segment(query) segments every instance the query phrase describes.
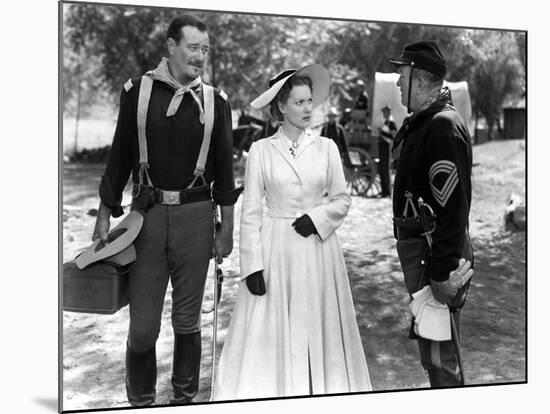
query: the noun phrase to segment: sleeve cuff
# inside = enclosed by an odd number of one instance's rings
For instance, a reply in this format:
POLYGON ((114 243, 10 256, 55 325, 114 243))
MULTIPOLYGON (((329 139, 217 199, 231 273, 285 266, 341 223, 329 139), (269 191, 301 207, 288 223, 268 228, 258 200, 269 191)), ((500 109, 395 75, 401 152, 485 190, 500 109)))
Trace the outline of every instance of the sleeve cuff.
POLYGON ((312 210, 306 213, 311 219, 315 227, 317 234, 322 241, 326 240, 330 235, 334 229, 328 224, 328 218, 326 212, 317 207, 312 210))
POLYGON ((101 202, 107 207, 111 210, 111 215, 115 218, 120 216, 124 214, 121 204, 121 199, 117 200, 112 189, 110 182, 105 174, 103 175, 101 181, 99 189, 99 194, 101 202))
POLYGON ((431 258, 428 263, 427 274, 429 275, 430 279, 438 282, 442 282, 448 280, 450 275, 450 272, 456 268, 457 264, 453 265, 449 260, 440 260, 431 258))
POLYGON ((213 191, 213 198, 215 203, 221 206, 230 206, 236 203, 239 196, 244 189, 244 187, 240 187, 229 191, 219 191, 215 189, 213 191))

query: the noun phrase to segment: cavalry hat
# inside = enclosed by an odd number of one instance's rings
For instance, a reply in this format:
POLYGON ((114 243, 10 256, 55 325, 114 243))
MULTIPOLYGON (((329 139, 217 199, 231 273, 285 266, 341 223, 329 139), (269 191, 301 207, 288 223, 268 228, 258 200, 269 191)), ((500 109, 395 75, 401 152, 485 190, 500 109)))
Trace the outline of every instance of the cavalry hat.
POLYGON ((262 108, 267 105, 272 101, 283 86, 292 76, 306 76, 310 78, 312 83, 312 94, 313 106, 315 107, 322 103, 327 97, 329 93, 330 81, 330 77, 327 69, 318 64, 311 64, 298 69, 290 69, 281 72, 268 81, 269 89, 254 100, 250 104, 253 108, 258 109, 262 108))
POLYGON ((399 59, 391 59, 390 62, 398 66, 407 65, 416 68, 422 69, 442 78, 445 76, 447 67, 445 59, 442 53, 436 43, 432 41, 423 41, 405 46, 399 59))
POLYGON ((96 240, 77 257, 74 261, 78 268, 82 269, 95 262, 106 259, 110 262, 121 265, 125 265, 133 262, 136 258, 136 254, 135 249, 132 243, 140 232, 143 222, 143 217, 141 213, 133 210, 114 228, 108 234, 108 243, 106 244, 99 239, 96 240))

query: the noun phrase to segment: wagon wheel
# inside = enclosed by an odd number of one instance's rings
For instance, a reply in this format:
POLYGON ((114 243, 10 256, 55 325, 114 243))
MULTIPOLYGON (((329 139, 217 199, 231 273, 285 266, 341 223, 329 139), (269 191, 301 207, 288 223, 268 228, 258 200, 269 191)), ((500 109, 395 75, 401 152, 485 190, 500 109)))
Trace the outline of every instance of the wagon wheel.
POLYGON ((375 161, 366 150, 356 147, 349 147, 348 152, 350 160, 346 173, 347 185, 348 192, 352 195, 367 197, 376 197, 381 191, 380 180, 377 171, 377 166, 375 161))

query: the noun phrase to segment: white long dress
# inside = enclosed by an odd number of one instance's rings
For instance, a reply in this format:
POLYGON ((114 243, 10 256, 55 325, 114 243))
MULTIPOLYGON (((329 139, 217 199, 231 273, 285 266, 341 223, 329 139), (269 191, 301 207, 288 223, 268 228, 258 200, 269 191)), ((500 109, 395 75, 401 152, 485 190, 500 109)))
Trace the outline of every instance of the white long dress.
POLYGON ((274 136, 257 141, 251 147, 245 173, 245 186, 240 228, 240 263, 242 279, 234 310, 221 355, 216 380, 214 400, 244 399, 303 395, 318 394, 369 391, 371 387, 367 365, 358 328, 343 255, 335 229, 343 222, 351 203, 346 187, 338 149, 333 141, 308 131, 303 137, 294 159, 289 153, 281 128, 274 136), (295 231, 290 223, 306 212, 311 218, 319 234, 304 238, 295 231), (262 296, 251 295, 246 285, 245 277, 258 270, 263 270, 267 293, 262 296), (262 200, 265 196, 267 208, 265 213, 262 200))

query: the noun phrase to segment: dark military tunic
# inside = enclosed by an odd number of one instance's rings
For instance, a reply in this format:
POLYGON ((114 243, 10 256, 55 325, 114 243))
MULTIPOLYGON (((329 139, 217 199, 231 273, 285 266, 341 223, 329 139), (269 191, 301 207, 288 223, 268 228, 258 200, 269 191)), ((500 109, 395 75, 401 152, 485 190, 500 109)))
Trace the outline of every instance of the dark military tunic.
POLYGON ((449 89, 445 89, 439 98, 427 108, 407 118, 397 134, 394 146, 402 145, 394 183, 393 204, 394 216, 402 216, 406 200, 405 191, 412 192, 416 201, 420 197, 431 206, 436 215, 436 229, 433 235, 433 243, 432 254, 428 261, 426 274, 431 280, 442 281, 449 279, 449 273, 457 268, 459 259, 464 256, 463 249, 469 246, 469 238, 467 234, 471 197, 471 184, 472 152, 470 135, 465 122, 453 107, 449 89))

